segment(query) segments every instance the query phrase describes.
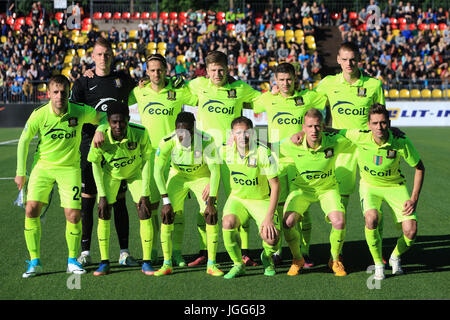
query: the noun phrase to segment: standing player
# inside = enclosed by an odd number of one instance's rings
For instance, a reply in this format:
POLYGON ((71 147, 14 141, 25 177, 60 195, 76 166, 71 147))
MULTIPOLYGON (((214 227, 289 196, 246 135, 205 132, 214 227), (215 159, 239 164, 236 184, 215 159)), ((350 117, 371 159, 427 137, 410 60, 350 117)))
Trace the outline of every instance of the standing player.
POLYGON ((346 231, 345 224, 345 209, 341 201, 335 175, 335 164, 337 156, 351 147, 351 143, 343 137, 334 133, 323 132, 323 114, 318 110, 313 108, 307 111, 302 126, 306 137, 300 145, 296 145, 289 139, 284 140, 280 145, 280 153, 284 156, 290 158, 295 164, 297 171, 296 179, 291 185, 291 190, 284 206, 283 227, 284 235, 293 256, 293 262, 287 274, 293 276, 298 274, 305 263, 300 248, 300 235, 295 227, 312 202, 319 202, 327 220, 332 226, 330 234, 331 254, 329 265, 336 276, 343 276, 347 274, 342 263, 338 258, 343 245, 346 231))
MULTIPOLYGON (((304 115, 310 108, 324 109, 327 99, 323 94, 308 90, 299 91, 295 90, 296 78, 294 66, 289 63, 282 63, 275 68, 275 78, 279 91, 276 95, 269 92, 264 93, 254 100, 253 105, 254 113, 267 112, 269 134, 268 135, 269 143, 274 144, 291 136, 301 130, 304 115)), ((289 182, 293 180, 296 172, 295 167, 281 157, 279 160, 280 167, 283 166, 283 172, 279 173, 280 187, 280 195, 278 205, 278 211, 281 216, 285 201, 289 193, 289 182)), ((309 267, 313 266, 313 262, 309 258, 309 248, 311 232, 311 226, 309 212, 306 210, 300 223, 300 227, 302 231, 301 248, 303 256, 305 259, 305 267, 309 267)), ((281 260, 280 254, 281 247, 277 254, 274 255, 275 263, 279 263, 281 260)))
POLYGON ((29 143, 37 133, 39 141, 34 158, 33 168, 30 175, 25 212, 25 238, 30 257, 28 269, 23 275, 24 278, 32 277, 42 272, 42 267, 40 261, 40 244, 41 234, 40 213, 42 208, 48 201, 48 197, 56 181, 58 185, 61 201, 66 217, 66 238, 68 249, 68 263, 67 272, 78 274, 82 274, 86 272, 76 260, 80 245, 82 228, 80 219, 81 199, 81 175, 79 150, 83 123, 99 124, 101 113, 86 105, 69 101, 70 82, 66 77, 59 75, 51 77, 48 85, 50 102, 34 110, 30 116, 19 140, 17 159, 17 169, 15 181, 20 191, 25 183, 26 163, 29 143))
MULTIPOLYGON (((199 77, 189 82, 188 85, 192 93, 198 97, 197 110, 197 125, 199 130, 206 132, 212 136, 218 146, 222 143, 226 143, 229 130, 231 123, 235 118, 241 116, 244 107, 250 108, 253 100, 261 94, 243 81, 234 79, 228 76, 228 61, 227 57, 223 52, 217 51, 213 51, 208 53, 205 59, 208 78, 204 77, 199 77)), ((244 259, 248 265, 257 265, 248 256, 248 226, 242 223, 240 233, 243 250, 244 259)), ((231 193, 229 178, 230 176, 227 166, 221 166, 221 175, 226 197, 231 193)), ((198 223, 198 228, 203 246, 206 247, 206 240, 204 218, 199 214, 198 223)), ((192 266, 205 263, 206 259, 204 255, 206 251, 201 251, 199 257, 188 265, 192 266)))
MULTIPOLYGON (((72 100, 92 106, 99 111, 106 112, 110 103, 115 101, 126 102, 129 94, 135 85, 134 80, 127 74, 123 72, 116 72, 112 69, 113 52, 110 44, 106 39, 99 37, 95 43, 93 48, 92 57, 95 63, 95 69, 93 77, 83 76, 76 81, 73 86, 71 98, 72 100)), ((97 191, 92 171, 92 167, 91 163, 87 161, 87 157, 91 143, 96 127, 88 124, 83 127, 81 145, 80 149, 81 153, 82 183, 82 215, 83 233, 81 247, 82 252, 78 260, 81 264, 86 265, 91 263, 90 251, 93 223, 93 209, 95 205, 97 191)), ((126 182, 124 181, 119 192, 117 200, 114 204, 114 220, 120 247, 120 256, 119 261, 120 265, 135 266, 139 265, 129 253, 128 249, 129 239, 129 221, 125 197, 126 186, 126 182)))
POLYGON ((231 279, 245 274, 245 266, 238 240, 238 229, 241 224, 247 223, 250 218, 254 219, 258 227, 259 233, 263 241, 262 245, 264 249, 261 254, 261 260, 264 267, 264 274, 269 277, 276 274, 272 257, 278 247, 280 224, 277 212, 277 205, 279 194, 279 181, 277 177, 277 170, 275 161, 269 148, 257 141, 251 120, 245 117, 238 117, 231 122, 233 143, 222 148, 220 156, 222 166, 227 166, 231 173, 230 178, 231 192, 224 206, 222 220, 224 245, 234 265, 224 278, 231 279))
POLYGON ((153 236, 153 228, 150 216, 151 215, 149 198, 150 194, 149 187, 151 172, 151 163, 150 158, 152 150, 148 134, 145 128, 139 125, 129 124, 129 112, 128 105, 122 102, 115 101, 109 103, 107 114, 109 126, 104 132, 105 140, 101 147, 95 148, 92 143, 88 157, 88 161, 92 163, 94 177, 99 197, 98 210, 98 238, 101 257, 101 262, 98 269, 94 272, 94 276, 105 275, 110 272, 109 255, 110 223, 112 207, 117 198, 117 194, 120 188, 121 181, 126 180, 137 209, 140 222, 140 233, 143 252, 143 259, 142 272, 148 275, 152 275, 154 271, 150 262, 153 236))
MULTIPOLYGON (((328 102, 328 107, 331 114, 332 127, 336 129, 354 129, 367 130, 367 117, 370 106, 375 103, 385 104, 384 94, 381 81, 366 75, 358 67, 360 59, 359 48, 354 44, 350 42, 345 42, 340 45, 338 52, 337 61, 341 68, 342 72, 336 75, 331 75, 324 78, 316 87, 316 91, 323 93, 327 96, 328 102)), ((356 146, 348 152, 339 154, 336 163, 336 178, 339 185, 339 189, 344 207, 347 208, 350 195, 354 192, 356 183, 357 159, 356 146)), ((380 221, 379 226, 382 230, 382 216, 380 212, 380 221)))
POLYGON ((216 263, 216 256, 219 237, 219 231, 217 211, 215 205, 220 179, 220 168, 218 162, 215 158, 216 147, 212 138, 208 135, 195 129, 195 116, 189 112, 182 112, 177 115, 175 132, 162 139, 156 153, 154 172, 156 182, 163 201, 161 212, 162 223, 161 228, 161 240, 164 256, 164 262, 162 268, 153 274, 157 276, 172 274, 172 233, 177 215, 183 214, 184 201, 189 191, 194 192, 206 224, 206 229, 208 256, 207 273, 214 276, 222 276, 223 272, 218 267, 216 263), (164 175, 164 170, 170 157, 170 170, 167 184, 164 175), (205 204, 203 195, 209 188, 209 193, 205 204))
POLYGON ((399 238, 389 260, 393 274, 403 274, 399 257, 413 245, 417 231, 416 209, 424 178, 425 169, 419 155, 411 142, 406 136, 400 137, 395 137, 390 130, 389 114, 384 105, 375 103, 368 111, 368 126, 370 130, 341 130, 340 133, 344 135, 358 147, 358 163, 361 177, 360 186, 360 198, 362 209, 365 219, 365 235, 368 246, 375 263, 375 279, 381 280, 385 278, 384 271, 384 264, 382 256, 382 240, 377 227, 380 219, 380 210, 383 199, 393 209, 395 222, 402 225, 403 234, 399 238), (415 168, 415 173, 412 193, 410 197, 405 183, 405 179, 399 169, 401 157, 410 165, 415 168))
MULTIPOLYGON (((188 88, 177 82, 173 79, 166 78, 167 67, 167 63, 164 57, 159 54, 152 54, 147 59, 147 74, 150 81, 143 86, 134 88, 130 94, 128 101, 129 106, 133 107, 137 106, 142 124, 148 131, 153 149, 151 159, 153 169, 156 150, 162 138, 173 132, 175 128, 175 121, 184 104, 191 105, 195 105, 197 101, 196 96, 192 95, 188 88)), ((181 254, 181 248, 184 229, 184 215, 176 215, 174 234, 174 243, 173 252, 175 265, 184 266, 185 262, 181 254)), ((153 176, 150 178, 151 209, 153 212, 152 217, 154 232, 154 243, 156 243, 158 236, 159 224, 158 215, 155 213, 159 205, 160 198, 159 191, 153 176)), ((152 261, 156 262, 159 253, 155 247, 152 254, 152 261)), ((166 178, 169 170, 169 166, 165 166, 164 173, 166 178)))

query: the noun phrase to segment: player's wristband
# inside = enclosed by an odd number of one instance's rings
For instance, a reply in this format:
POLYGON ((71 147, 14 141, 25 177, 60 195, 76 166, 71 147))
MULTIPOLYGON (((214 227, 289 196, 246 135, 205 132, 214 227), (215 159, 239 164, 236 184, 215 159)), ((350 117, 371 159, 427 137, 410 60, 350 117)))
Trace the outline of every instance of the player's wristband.
POLYGON ((171 203, 168 197, 164 197, 162 198, 163 204, 164 205, 171 204, 171 203))

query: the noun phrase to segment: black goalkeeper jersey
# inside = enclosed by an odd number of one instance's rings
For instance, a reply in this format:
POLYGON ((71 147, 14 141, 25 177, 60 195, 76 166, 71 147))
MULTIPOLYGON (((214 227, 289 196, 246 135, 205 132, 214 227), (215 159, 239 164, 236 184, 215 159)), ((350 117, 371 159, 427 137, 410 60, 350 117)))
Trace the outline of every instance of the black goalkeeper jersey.
MULTIPOLYGON (((112 72, 108 75, 103 77, 95 75, 91 78, 83 76, 76 80, 73 85, 71 95, 71 100, 89 105, 99 111, 107 112, 108 104, 114 101, 120 101, 127 104, 129 94, 136 85, 135 81, 125 72, 112 72)), ((89 124, 84 124, 82 131, 82 144, 90 145, 96 129, 96 126, 89 124)))

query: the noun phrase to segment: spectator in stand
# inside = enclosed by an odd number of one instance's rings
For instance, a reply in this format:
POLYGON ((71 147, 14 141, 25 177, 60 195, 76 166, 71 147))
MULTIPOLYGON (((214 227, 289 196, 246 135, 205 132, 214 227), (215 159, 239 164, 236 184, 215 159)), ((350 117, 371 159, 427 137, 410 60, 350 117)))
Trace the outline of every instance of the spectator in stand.
POLYGON ((286 46, 285 42, 281 42, 280 47, 277 51, 277 56, 279 61, 285 61, 289 55, 289 50, 286 46))
POLYGON ((14 81, 13 84, 10 89, 11 94, 12 102, 20 102, 22 99, 22 94, 23 96, 22 89, 22 88, 18 81, 14 81))
POLYGON ((300 9, 301 15, 303 17, 305 17, 309 15, 310 14, 310 10, 311 10, 307 2, 303 2, 303 3, 300 9))
POLYGON ((314 1, 311 7, 310 6, 310 11, 312 16, 314 25, 317 26, 319 25, 320 15, 320 8, 317 3, 317 2, 314 1))
POLYGON ((34 90, 33 85, 28 77, 27 77, 24 82, 22 87, 23 93, 24 102, 32 101, 34 90))

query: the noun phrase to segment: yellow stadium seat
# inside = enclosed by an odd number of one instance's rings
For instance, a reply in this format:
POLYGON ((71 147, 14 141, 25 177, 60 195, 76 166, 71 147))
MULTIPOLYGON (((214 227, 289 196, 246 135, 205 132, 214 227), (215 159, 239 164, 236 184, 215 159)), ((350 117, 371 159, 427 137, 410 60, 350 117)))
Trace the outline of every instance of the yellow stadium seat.
POLYGON ((1 36, 1 43, 5 43, 7 41, 7 37, 5 36, 1 36))
POLYGON ((178 55, 177 58, 177 64, 179 60, 180 61, 183 63, 185 62, 185 56, 183 55, 178 55))
POLYGON ((422 98, 431 98, 431 90, 427 89, 423 89, 422 88, 421 93, 422 98))
POLYGON ((316 43, 314 42, 310 43, 312 42, 308 43, 307 44, 308 48, 312 50, 315 50, 316 48, 316 43))
POLYGON ((302 29, 298 29, 294 31, 294 35, 296 38, 299 37, 304 37, 304 31, 302 29))
POLYGON ((86 53, 92 53, 93 51, 93 47, 89 47, 86 51, 86 53))
POLYGON ((45 83, 41 83, 37 86, 37 90, 40 92, 44 92, 47 91, 47 84, 45 83))
POLYGON ((73 58, 73 55, 66 55, 64 59, 63 63, 71 63, 73 58))
POLYGON ((130 30, 129 33, 129 39, 132 40, 136 39, 137 34, 137 30, 130 30))
POLYGON ((268 82, 265 82, 261 83, 260 87, 261 91, 268 91, 270 90, 270 86, 268 82))
POLYGON ((61 74, 67 77, 69 76, 69 71, 70 73, 71 68, 64 68, 61 72, 61 74))
POLYGON ((284 37, 285 33, 284 30, 276 30, 276 35, 277 39, 279 37, 284 37))
POLYGON ((410 92, 410 97, 413 98, 421 98, 421 93, 419 89, 412 89, 410 92))
POLYGON ((393 36, 398 36, 400 34, 400 30, 398 29, 394 29, 392 32, 393 36))
POLYGON ((128 45, 128 49, 137 49, 137 43, 135 42, 129 42, 128 45))
POLYGON ((295 40, 296 38, 296 43, 298 44, 302 44, 304 41, 305 40, 303 36, 301 37, 297 37, 296 35, 295 40))
POLYGON ((147 49, 147 55, 155 54, 157 51, 156 49, 147 49))
POLYGON ((162 55, 163 56, 167 55, 166 54, 166 49, 157 49, 157 53, 162 55))
POLYGON ((285 37, 291 37, 289 38, 295 37, 295 35, 294 31, 289 29, 290 30, 286 30, 285 33, 285 37))
POLYGON ((158 42, 158 49, 162 49, 166 50, 167 48, 167 43, 163 42, 158 42))
POLYGON ((149 50, 152 50, 157 48, 157 46, 155 42, 149 42, 147 46, 148 51, 149 50))
POLYGON ((115 64, 115 69, 118 70, 123 70, 125 66, 124 62, 119 62, 115 64))
POLYGON ((307 44, 311 43, 315 43, 315 39, 314 36, 310 35, 309 35, 305 37, 305 41, 307 44))
POLYGON ((396 89, 390 89, 389 92, 388 96, 390 97, 388 98, 398 98, 399 96, 399 91, 396 89))
POLYGON ((449 98, 450 96, 450 89, 446 89, 443 94, 444 94, 444 97, 449 98))
POLYGON ((127 43, 123 42, 121 42, 118 44, 118 48, 125 50, 127 49, 127 43))
POLYGON ((76 50, 74 49, 69 49, 66 51, 66 55, 69 55, 74 56, 76 54, 76 50))
POLYGON ((114 43, 111 43, 111 45, 112 49, 116 49, 117 47, 116 43, 112 42, 114 43))
POLYGON ((439 89, 433 89, 432 92, 432 97, 435 98, 442 98, 443 95, 441 90, 439 89))
POLYGON ((77 52, 78 56, 79 56, 81 57, 86 55, 86 50, 82 48, 78 49, 77 52))
POLYGON ((410 96, 410 91, 407 89, 401 89, 400 92, 400 98, 409 98, 410 96))
POLYGON ((279 64, 275 61, 270 61, 268 64, 269 67, 274 67, 278 65, 279 64))
POLYGON ((386 89, 384 89, 384 96, 387 97, 388 97, 389 93, 390 92, 386 89))

